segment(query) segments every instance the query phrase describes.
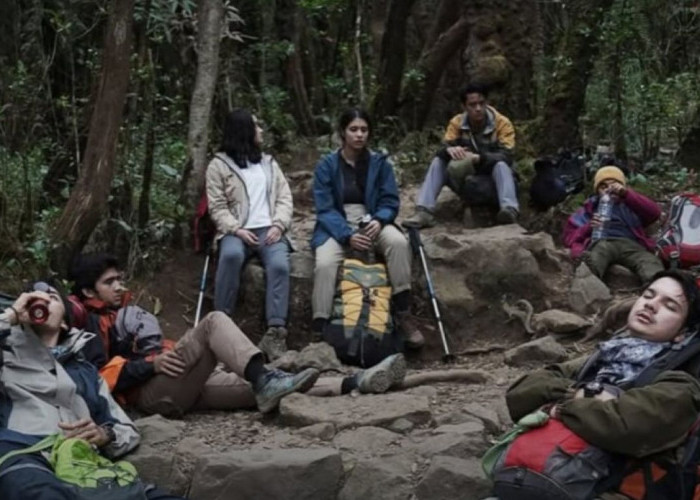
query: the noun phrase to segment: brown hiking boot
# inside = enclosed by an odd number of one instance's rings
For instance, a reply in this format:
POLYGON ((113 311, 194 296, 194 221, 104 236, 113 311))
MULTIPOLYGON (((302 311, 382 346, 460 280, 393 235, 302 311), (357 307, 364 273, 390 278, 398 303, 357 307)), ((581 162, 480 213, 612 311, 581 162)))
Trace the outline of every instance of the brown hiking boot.
POLYGON ((410 349, 419 349, 425 344, 425 340, 414 317, 409 311, 402 312, 396 314, 396 320, 397 326, 402 335, 406 347, 410 349))
POLYGON ((415 211, 413 216, 403 222, 404 227, 411 227, 419 229, 433 226, 437 223, 435 217, 431 211, 424 207, 418 206, 415 211))
POLYGON ((286 338, 288 334, 287 329, 281 326, 270 326, 267 330, 257 346, 267 357, 268 361, 272 362, 279 358, 287 351, 286 338))

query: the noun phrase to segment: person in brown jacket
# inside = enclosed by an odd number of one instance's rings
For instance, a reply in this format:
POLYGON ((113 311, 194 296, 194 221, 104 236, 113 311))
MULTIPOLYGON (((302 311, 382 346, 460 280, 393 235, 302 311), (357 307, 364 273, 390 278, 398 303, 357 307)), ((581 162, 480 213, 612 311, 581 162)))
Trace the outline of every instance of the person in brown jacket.
POLYGON ((268 329, 258 345, 271 361, 282 355, 286 349, 290 265, 289 260, 291 244, 287 236, 291 225, 293 208, 291 191, 283 173, 273 157, 262 152, 262 129, 257 119, 247 110, 235 109, 226 118, 221 152, 217 153, 208 166, 206 174, 206 189, 209 213, 216 226, 219 255, 215 281, 215 309, 232 316, 235 308, 243 265, 250 256, 257 254, 261 259, 266 275, 266 289, 265 312, 268 329))

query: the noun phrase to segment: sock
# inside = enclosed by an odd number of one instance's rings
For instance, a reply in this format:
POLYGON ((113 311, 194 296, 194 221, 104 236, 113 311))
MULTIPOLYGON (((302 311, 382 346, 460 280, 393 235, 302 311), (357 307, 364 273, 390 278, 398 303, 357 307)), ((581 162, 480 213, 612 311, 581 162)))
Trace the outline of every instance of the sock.
POLYGON ((410 290, 405 290, 396 294, 392 297, 394 308, 397 313, 409 311, 410 305, 410 301, 411 297, 410 290))
POLYGON ((328 322, 328 318, 315 318, 312 320, 312 324, 311 328, 312 332, 319 334, 319 335, 322 334, 325 327, 328 322))
POLYGON ((357 376, 353 374, 352 376, 348 376, 343 379, 341 387, 341 394, 347 394, 358 387, 357 376))
POLYGON ((249 382, 255 387, 257 382, 269 371, 264 365, 264 358, 262 353, 257 353, 251 358, 246 367, 244 371, 244 378, 249 382))

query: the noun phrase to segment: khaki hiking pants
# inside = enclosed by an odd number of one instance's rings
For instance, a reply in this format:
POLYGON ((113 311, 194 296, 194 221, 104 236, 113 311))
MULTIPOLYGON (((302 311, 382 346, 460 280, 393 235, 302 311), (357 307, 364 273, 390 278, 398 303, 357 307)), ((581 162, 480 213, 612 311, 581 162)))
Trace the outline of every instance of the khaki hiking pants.
POLYGON ((643 283, 647 283, 658 272, 664 269, 663 265, 659 258, 637 242, 629 239, 620 238, 618 239, 604 239, 596 242, 582 255, 582 259, 594 274, 602 280, 610 265, 619 264, 629 269, 639 276, 643 283))
MULTIPOLYGON (((261 352, 227 315, 221 312, 212 312, 205 316, 196 328, 190 329, 176 345, 175 350, 186 363, 185 373, 176 379, 164 374, 157 374, 140 387, 134 401, 129 401, 141 411, 151 414, 159 413, 165 416, 178 416, 190 410, 231 410, 255 407, 256 403, 253 390, 244 377, 244 371, 251 358, 261 352), (217 363, 223 363, 225 370, 217 368, 217 363)), ((343 377, 329 377, 318 380, 316 384, 308 393, 319 396, 339 395, 343 377)))
MULTIPOLYGON (((330 238, 315 250, 314 281, 312 299, 313 318, 329 318, 332 311, 338 269, 345 256, 345 249, 334 238, 330 238)), ((411 261, 412 255, 410 245, 405 235, 395 225, 387 224, 380 232, 375 242, 375 250, 381 253, 386 261, 389 279, 392 287, 392 295, 411 289, 411 261)), ((349 222, 364 215, 364 207, 360 205, 346 205, 345 209, 349 222)))

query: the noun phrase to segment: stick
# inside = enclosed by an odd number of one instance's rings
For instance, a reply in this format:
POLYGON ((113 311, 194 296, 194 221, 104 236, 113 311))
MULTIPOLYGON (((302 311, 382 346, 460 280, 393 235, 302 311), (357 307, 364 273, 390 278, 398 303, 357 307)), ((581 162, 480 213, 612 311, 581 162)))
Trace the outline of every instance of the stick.
POLYGON ((474 348, 463 350, 454 354, 457 356, 469 356, 474 355, 487 354, 493 352, 500 352, 504 351, 508 349, 508 347, 503 345, 494 345, 494 346, 479 348, 474 348))
POLYGON ((486 372, 478 370, 458 369, 452 369, 450 370, 440 370, 414 374, 406 376, 403 382, 399 386, 400 389, 405 389, 421 385, 445 382, 460 382, 476 384, 488 383, 492 379, 486 372))

